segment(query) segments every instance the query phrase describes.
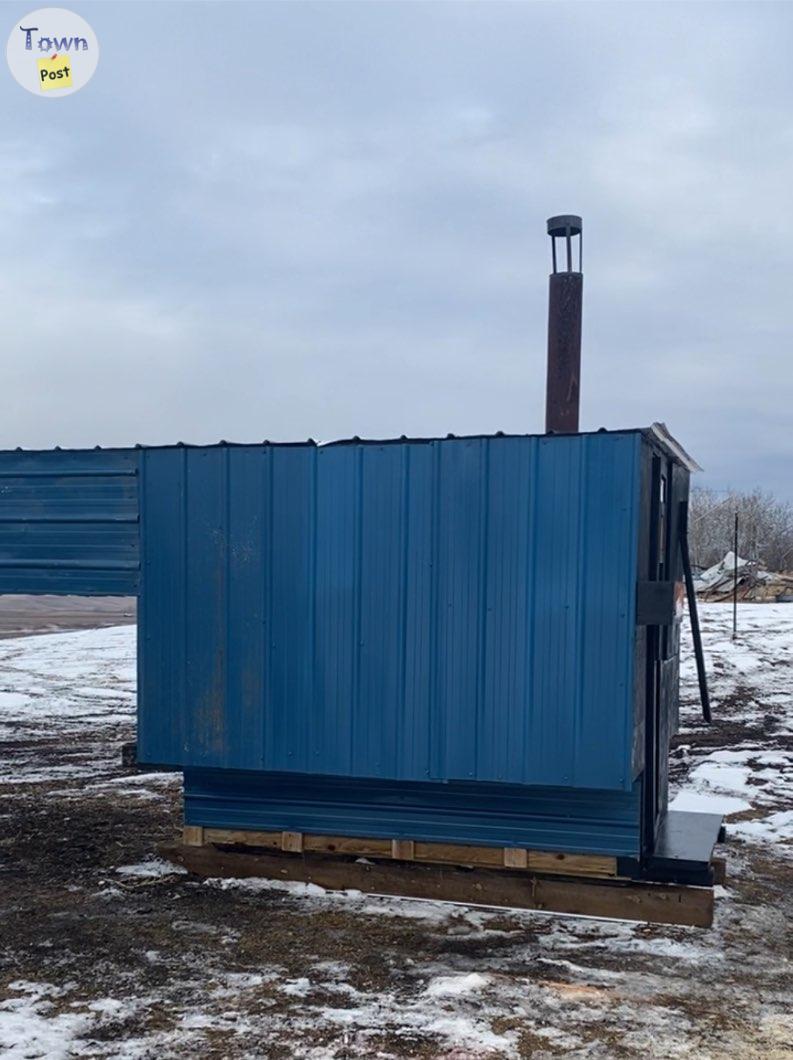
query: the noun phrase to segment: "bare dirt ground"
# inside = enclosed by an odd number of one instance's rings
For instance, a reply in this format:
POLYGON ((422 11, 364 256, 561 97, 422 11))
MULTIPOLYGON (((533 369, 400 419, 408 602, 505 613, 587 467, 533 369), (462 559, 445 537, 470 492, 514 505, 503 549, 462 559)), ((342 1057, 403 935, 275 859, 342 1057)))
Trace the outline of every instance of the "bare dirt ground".
POLYGON ((133 738, 135 628, 123 627, 3 641, 0 653, 0 1057, 9 1058, 128 1057, 132 1058, 419 1057, 754 1058, 793 1058, 791 927, 793 912, 793 606, 749 605, 741 609, 742 635, 734 646, 728 637, 729 610, 714 604, 703 609, 716 723, 710 730, 699 723, 692 663, 683 664, 686 707, 672 767, 680 804, 730 810, 729 885, 718 890, 716 925, 710 932, 325 893, 318 888, 251 881, 204 881, 173 871, 153 853, 180 825, 180 776, 137 773, 120 768, 120 744, 133 738))
POLYGON ((135 622, 136 612, 136 599, 132 597, 96 597, 0 595, 0 639, 4 639, 32 634, 105 627, 135 622))

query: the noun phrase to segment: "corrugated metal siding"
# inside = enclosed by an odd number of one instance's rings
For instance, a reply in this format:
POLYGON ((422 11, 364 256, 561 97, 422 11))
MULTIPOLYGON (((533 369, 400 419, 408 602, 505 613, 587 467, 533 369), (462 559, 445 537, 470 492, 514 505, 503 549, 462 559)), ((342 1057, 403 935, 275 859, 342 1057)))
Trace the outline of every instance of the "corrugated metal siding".
POLYGON ((268 774, 192 770, 185 773, 184 794, 185 823, 210 827, 302 832, 369 837, 404 838, 440 842, 529 847, 534 849, 635 856, 639 853, 639 783, 629 792, 522 787, 469 782, 440 784, 358 780, 286 774, 268 774))
POLYGON ((442 779, 630 790, 639 432, 565 437, 463 439, 396 444, 144 450, 142 468, 145 591, 141 604, 141 697, 139 747, 141 760, 175 765, 413 780, 442 779))
POLYGON ((137 451, 53 451, 41 452, 0 452, 0 593, 103 595, 127 595, 137 593, 139 567, 137 465, 137 451))

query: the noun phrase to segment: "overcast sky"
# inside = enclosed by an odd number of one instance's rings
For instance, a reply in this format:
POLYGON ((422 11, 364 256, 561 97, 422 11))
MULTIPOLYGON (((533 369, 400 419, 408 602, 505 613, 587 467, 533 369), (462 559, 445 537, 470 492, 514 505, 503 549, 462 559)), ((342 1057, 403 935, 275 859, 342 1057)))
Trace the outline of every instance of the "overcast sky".
MULTIPOLYGON (((707 470, 701 484, 768 487, 793 499, 793 7, 786 4, 290 3, 72 3, 97 32, 102 58, 90 85, 61 100, 37 98, 16 84, 4 63, 0 92, 0 324, 4 359, 0 445, 32 447, 410 435, 543 430, 548 243, 544 219, 557 212, 584 215, 584 324, 582 428, 637 426, 662 419, 707 470)), ((0 4, 9 32, 36 4, 0 4)))

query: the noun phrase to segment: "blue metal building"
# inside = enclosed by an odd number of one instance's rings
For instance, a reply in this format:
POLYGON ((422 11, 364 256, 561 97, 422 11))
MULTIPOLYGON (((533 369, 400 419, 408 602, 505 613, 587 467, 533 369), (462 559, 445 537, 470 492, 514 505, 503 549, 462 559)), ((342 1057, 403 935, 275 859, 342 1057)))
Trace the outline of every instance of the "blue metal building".
POLYGON ((712 849, 715 820, 667 813, 667 749, 677 723, 679 626, 673 591, 681 576, 676 527, 687 500, 690 463, 663 431, 649 429, 585 434, 308 443, 0 453, 0 592, 139 595, 138 757, 141 762, 184 770, 187 824, 441 841, 617 855, 625 873, 683 880, 693 867, 674 852, 676 831, 700 827, 712 849))

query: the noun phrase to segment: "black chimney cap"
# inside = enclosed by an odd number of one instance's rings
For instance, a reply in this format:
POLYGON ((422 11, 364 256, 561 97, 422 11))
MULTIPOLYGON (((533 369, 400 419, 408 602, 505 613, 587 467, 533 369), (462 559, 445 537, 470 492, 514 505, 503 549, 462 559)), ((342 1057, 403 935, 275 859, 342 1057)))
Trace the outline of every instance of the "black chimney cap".
POLYGON ((565 237, 569 228, 570 236, 580 235, 582 231, 582 218, 577 215, 558 215, 548 219, 547 224, 548 234, 553 237, 565 237))

